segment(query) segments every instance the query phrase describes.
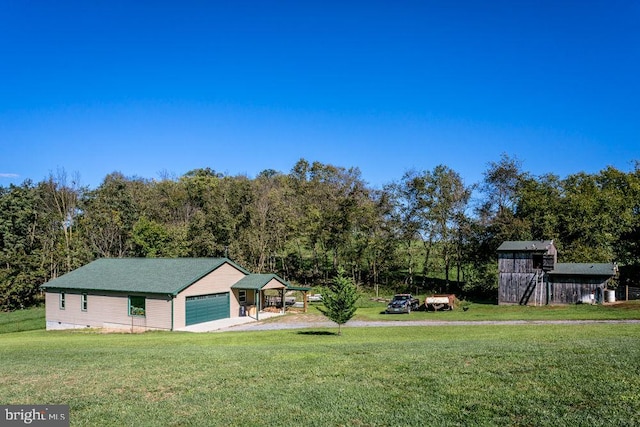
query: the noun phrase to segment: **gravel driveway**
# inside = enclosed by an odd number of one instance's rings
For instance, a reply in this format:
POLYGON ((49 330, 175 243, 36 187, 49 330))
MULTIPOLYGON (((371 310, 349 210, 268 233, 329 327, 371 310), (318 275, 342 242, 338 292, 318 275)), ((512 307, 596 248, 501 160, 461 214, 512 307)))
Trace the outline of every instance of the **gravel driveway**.
MULTIPOLYGON (((470 326, 493 325, 540 325, 547 324, 551 325, 566 324, 609 324, 632 323, 640 323, 640 320, 520 320, 498 321, 432 321, 428 320, 416 321, 365 321, 351 320, 342 327, 382 327, 415 326, 433 327, 440 326, 470 326)), ((228 328, 217 332, 234 331, 284 330, 289 329, 326 328, 338 327, 336 323, 327 320, 323 316, 307 315, 291 315, 272 319, 262 322, 257 322, 229 327, 228 328)))

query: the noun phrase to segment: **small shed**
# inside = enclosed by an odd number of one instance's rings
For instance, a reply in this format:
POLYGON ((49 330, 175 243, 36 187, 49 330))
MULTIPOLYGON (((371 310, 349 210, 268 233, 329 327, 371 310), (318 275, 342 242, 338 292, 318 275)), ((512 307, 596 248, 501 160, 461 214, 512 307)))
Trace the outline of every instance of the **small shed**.
POLYGON ((614 264, 608 263, 558 263, 553 270, 548 273, 549 291, 549 304, 564 304, 582 302, 592 302, 591 296, 596 294, 597 290, 604 290, 608 282, 616 273, 614 264))

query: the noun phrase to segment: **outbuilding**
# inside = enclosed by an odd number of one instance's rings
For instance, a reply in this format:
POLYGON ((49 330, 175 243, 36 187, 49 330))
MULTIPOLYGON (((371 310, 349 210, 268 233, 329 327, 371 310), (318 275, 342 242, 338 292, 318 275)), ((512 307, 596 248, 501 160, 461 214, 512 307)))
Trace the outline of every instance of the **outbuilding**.
POLYGON ((602 295, 608 283, 617 274, 615 264, 609 263, 557 263, 558 252, 552 239, 539 241, 507 241, 502 243, 498 250, 498 261, 499 277, 498 300, 499 304, 541 305, 548 304, 568 304, 592 301, 592 296, 602 295))
POLYGON ((557 263, 552 271, 548 272, 548 280, 550 289, 550 303, 582 303, 605 302, 604 293, 610 279, 615 276, 616 270, 615 265, 611 263, 557 263))
POLYGON ((46 311, 46 326, 48 330, 92 327, 103 328, 145 330, 177 330, 195 324, 217 320, 252 315, 256 320, 264 306, 266 291, 276 292, 284 302, 285 291, 294 290, 308 291, 308 288, 291 287, 286 281, 274 274, 252 274, 227 258, 117 258, 97 260, 44 284, 46 311))

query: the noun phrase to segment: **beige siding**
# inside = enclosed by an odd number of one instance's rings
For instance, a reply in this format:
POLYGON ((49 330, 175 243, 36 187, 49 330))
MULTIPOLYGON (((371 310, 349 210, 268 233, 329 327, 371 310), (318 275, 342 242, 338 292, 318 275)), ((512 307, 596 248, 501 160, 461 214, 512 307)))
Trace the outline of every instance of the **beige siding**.
POLYGON ((128 316, 128 294, 124 293, 94 294, 87 292, 87 311, 81 311, 81 293, 74 293, 66 292, 66 309, 60 309, 59 302, 60 295, 56 292, 46 292, 45 300, 46 304, 46 315, 47 325, 49 329, 69 327, 82 327, 152 329, 171 330, 171 300, 168 296, 146 295, 146 317, 128 316))
POLYGON ((239 305, 237 296, 237 292, 231 292, 231 287, 245 276, 245 274, 228 263, 224 264, 206 276, 196 282, 178 294, 175 300, 174 307, 174 328, 182 328, 186 326, 186 297, 191 296, 230 292, 230 310, 229 317, 239 317, 239 305))
MULTIPOLYGON (((245 304, 247 306, 251 305, 255 305, 255 301, 256 291, 252 290, 244 290, 246 299, 245 304)), ((239 294, 240 290, 236 289, 233 289, 233 295, 231 296, 232 300, 234 298, 239 301, 239 294)))
POLYGON ((273 289, 283 289, 286 287, 282 283, 275 279, 271 279, 262 289, 264 290, 273 289))

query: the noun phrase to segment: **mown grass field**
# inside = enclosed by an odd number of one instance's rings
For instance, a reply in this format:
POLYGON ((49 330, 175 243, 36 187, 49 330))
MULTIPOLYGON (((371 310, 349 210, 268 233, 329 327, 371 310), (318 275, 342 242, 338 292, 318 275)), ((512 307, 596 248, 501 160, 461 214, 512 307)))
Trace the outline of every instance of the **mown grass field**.
MULTIPOLYGON (((613 320, 640 319, 640 301, 631 301, 608 305, 595 305, 583 304, 548 306, 500 306, 492 304, 466 303, 467 311, 457 308, 451 311, 441 311, 437 312, 425 311, 415 311, 409 314, 384 314, 386 303, 373 301, 367 298, 359 300, 359 306, 355 318, 361 320, 439 320, 463 321, 510 320, 613 320)), ((420 295, 420 301, 424 303, 424 297, 420 295)), ((310 306, 315 307, 317 302, 310 306)))
POLYGON ((335 329, 318 329, 197 334, 181 333, 103 334, 93 331, 68 332, 35 330, 0 334, 0 402, 7 404, 70 404, 72 425, 244 426, 279 425, 339 426, 452 425, 628 426, 640 424, 640 324, 582 324, 578 325, 546 325, 344 328, 342 337, 334 334, 335 329))

